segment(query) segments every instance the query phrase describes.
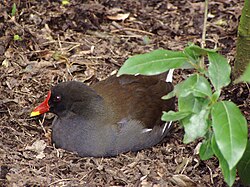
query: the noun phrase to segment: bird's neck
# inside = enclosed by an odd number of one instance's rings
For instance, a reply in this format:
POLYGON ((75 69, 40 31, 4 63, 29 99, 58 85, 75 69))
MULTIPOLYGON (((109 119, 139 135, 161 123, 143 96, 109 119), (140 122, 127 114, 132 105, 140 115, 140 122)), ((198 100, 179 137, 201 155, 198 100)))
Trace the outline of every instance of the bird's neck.
POLYGON ((94 96, 85 99, 87 100, 83 102, 75 102, 72 106, 72 112, 87 119, 99 118, 99 116, 102 116, 105 111, 104 103, 103 98, 98 95, 94 96))

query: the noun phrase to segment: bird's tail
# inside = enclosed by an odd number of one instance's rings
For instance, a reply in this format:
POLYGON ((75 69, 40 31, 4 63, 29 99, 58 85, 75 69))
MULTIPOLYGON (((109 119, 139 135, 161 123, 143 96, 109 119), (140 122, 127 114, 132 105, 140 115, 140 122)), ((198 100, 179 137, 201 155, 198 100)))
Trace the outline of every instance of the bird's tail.
POLYGON ((174 69, 170 69, 167 74, 166 81, 167 82, 172 82, 173 80, 173 75, 174 69))
POLYGON ((156 77, 161 80, 165 81, 166 82, 170 82, 171 83, 173 79, 173 75, 174 69, 170 69, 169 71, 156 75, 153 75, 156 77))
MULTIPOLYGON (((162 132, 162 136, 165 137, 171 129, 173 126, 173 125, 172 121, 168 121, 170 122, 166 122, 164 125, 162 132)), ((174 69, 171 69, 167 72, 166 79, 165 81, 171 83, 172 83, 173 79, 173 75, 174 69)))

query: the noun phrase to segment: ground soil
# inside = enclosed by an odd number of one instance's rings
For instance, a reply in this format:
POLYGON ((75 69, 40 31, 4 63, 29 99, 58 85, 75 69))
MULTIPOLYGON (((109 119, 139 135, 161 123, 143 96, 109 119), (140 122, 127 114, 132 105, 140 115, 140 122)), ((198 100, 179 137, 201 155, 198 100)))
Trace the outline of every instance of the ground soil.
MULTIPOLYGON (((124 186, 226 186, 217 159, 213 158, 207 161, 201 161, 196 153, 195 149, 200 140, 188 145, 182 143, 183 135, 183 130, 176 124, 170 135, 163 142, 152 148, 133 153, 127 153, 111 158, 82 158, 72 153, 59 149, 54 148, 50 141, 49 135, 53 116, 49 114, 44 117, 30 118, 29 114, 34 107, 43 100, 50 87, 62 81, 73 80, 83 81, 88 84, 101 80, 116 72, 128 57, 160 48, 175 50, 182 50, 190 42, 200 45, 203 26, 204 4, 202 0, 156 0, 152 1, 142 0, 70 0, 68 5, 62 5, 62 1, 2 0, 0 4, 0 129, 0 186, 104 186, 124 186), (17 10, 15 16, 11 16, 13 2, 16 3, 17 10), (123 17, 116 16, 119 12, 123 17), (126 18, 126 13, 130 14, 126 18)), ((229 59, 231 64, 233 64, 238 21, 244 0, 216 0, 210 2, 207 28, 206 45, 211 48, 219 47, 221 53, 229 59)), ((229 85, 223 93, 222 97, 233 101, 238 105, 249 122, 250 118, 249 109, 249 87, 245 84, 229 85)), ((174 83, 180 82, 187 77, 187 72, 179 70, 174 73, 174 83)), ((237 178, 235 186, 239 186, 239 179, 237 178)))

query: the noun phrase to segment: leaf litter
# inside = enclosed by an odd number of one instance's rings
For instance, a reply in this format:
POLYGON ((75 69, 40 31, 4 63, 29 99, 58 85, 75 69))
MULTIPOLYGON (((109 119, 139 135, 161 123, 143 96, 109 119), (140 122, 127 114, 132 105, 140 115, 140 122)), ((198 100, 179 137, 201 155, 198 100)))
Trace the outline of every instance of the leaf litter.
MULTIPOLYGON (((72 153, 54 147, 50 141, 50 132, 53 115, 33 119, 28 116, 35 105, 41 102, 44 98, 51 86, 63 81, 72 80, 78 80, 90 84, 103 79, 117 71, 127 58, 135 54, 140 54, 160 48, 175 50, 182 50, 189 41, 200 45, 204 10, 203 1, 188 0, 176 1, 148 1, 116 0, 87 1, 72 0, 64 6, 60 1, 17 1, 15 17, 10 17, 12 9, 12 1, 0 1, 0 8, 0 120, 0 159, 0 186, 81 186, 85 185, 136 186, 225 186, 218 161, 214 158, 202 162, 194 151, 201 139, 191 144, 183 144, 183 130, 176 124, 170 135, 161 143, 149 149, 142 150, 137 153, 128 153, 109 158, 82 158, 72 153), (22 40, 14 40, 14 35, 19 36, 22 40)), ((212 48, 217 46, 232 64, 234 58, 237 27, 243 0, 210 1, 206 46, 212 48)), ((223 92, 223 99, 229 99, 235 102, 245 115, 249 123, 250 118, 249 107, 249 87, 245 84, 238 84, 227 87, 223 92)), ((174 80, 175 84, 186 78, 191 70, 177 70, 174 74, 174 80)), ((239 184, 239 178, 235 183, 239 184)))

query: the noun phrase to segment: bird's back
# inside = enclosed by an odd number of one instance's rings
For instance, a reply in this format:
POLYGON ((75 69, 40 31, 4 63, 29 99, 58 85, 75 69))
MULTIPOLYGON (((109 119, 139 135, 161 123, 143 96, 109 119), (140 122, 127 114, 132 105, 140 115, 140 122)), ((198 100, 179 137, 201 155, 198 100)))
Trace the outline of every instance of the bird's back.
POLYGON ((174 99, 166 100, 162 100, 161 97, 167 94, 173 90, 173 85, 162 80, 157 76, 142 76, 124 75, 119 77, 112 76, 105 80, 97 83, 91 86, 97 93, 103 97, 105 102, 107 106, 112 109, 115 115, 113 119, 119 121, 124 118, 129 116, 132 120, 139 120, 143 123, 146 128, 151 128, 157 125, 161 125, 164 123, 159 119, 161 119, 162 111, 174 110, 174 99))

